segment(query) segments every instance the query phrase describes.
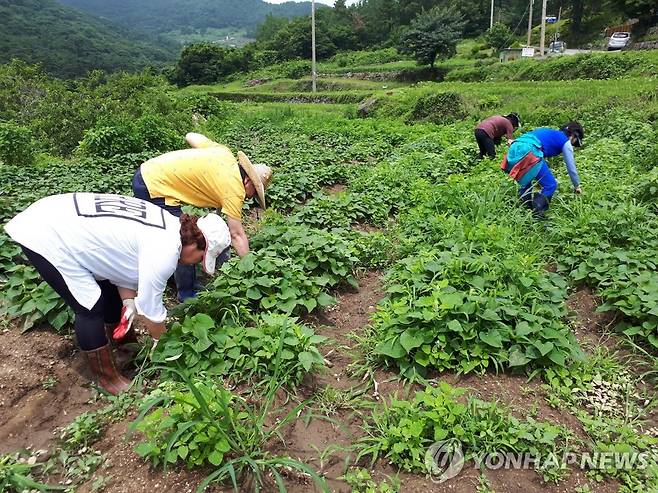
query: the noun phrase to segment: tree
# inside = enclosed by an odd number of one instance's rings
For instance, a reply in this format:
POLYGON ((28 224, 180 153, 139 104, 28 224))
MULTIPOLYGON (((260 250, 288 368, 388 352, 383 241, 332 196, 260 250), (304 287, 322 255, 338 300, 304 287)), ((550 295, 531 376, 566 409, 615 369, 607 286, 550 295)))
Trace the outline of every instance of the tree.
MULTIPOLYGON (((270 42, 265 44, 266 49, 277 51, 280 57, 287 60, 297 58, 304 58, 309 59, 311 56, 311 27, 310 18, 306 17, 300 17, 293 20, 282 29, 278 31, 270 42)), ((316 46, 317 58, 322 59, 327 58, 336 53, 337 48, 328 33, 329 30, 327 24, 318 16, 316 35, 316 46)))
POLYGON ((279 31, 285 28, 290 21, 286 18, 282 17, 276 17, 272 14, 268 14, 263 22, 256 28, 256 40, 259 42, 268 42, 272 40, 279 31))
POLYGON ((192 84, 208 84, 216 82, 222 78, 238 71, 248 70, 253 56, 252 49, 229 49, 210 43, 199 43, 187 46, 183 51, 174 72, 173 82, 182 86, 192 84))
POLYGON ((512 32, 506 24, 496 23, 493 27, 487 30, 484 36, 487 45, 497 50, 507 48, 514 37, 512 32))
POLYGON ((417 61, 422 64, 430 64, 433 68, 435 60, 449 58, 456 54, 456 46, 461 38, 465 24, 463 16, 456 8, 437 6, 426 12, 419 14, 412 22, 409 29, 405 31, 401 37, 398 49, 402 52, 412 54, 417 61))

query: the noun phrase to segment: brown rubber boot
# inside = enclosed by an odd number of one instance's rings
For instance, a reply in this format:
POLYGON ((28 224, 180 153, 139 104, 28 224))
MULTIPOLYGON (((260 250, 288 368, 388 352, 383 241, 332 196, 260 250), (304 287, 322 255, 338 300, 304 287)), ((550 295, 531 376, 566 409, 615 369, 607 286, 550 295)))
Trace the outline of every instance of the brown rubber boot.
POLYGON ((131 381, 123 376, 116 367, 111 346, 108 342, 104 347, 89 351, 84 351, 87 357, 88 363, 92 373, 100 386, 109 393, 116 395, 128 389, 131 385, 131 381))

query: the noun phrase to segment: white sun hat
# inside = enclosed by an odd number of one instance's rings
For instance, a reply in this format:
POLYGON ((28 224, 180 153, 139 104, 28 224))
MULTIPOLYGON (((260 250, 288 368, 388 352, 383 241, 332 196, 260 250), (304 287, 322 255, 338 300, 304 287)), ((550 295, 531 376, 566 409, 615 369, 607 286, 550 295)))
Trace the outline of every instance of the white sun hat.
POLYGON ((197 225, 204 235, 206 242, 206 247, 202 262, 203 269, 208 274, 213 274, 215 271, 217 258, 219 258, 220 265, 228 259, 230 255, 231 236, 227 225, 223 219, 217 214, 211 213, 198 219, 197 225))

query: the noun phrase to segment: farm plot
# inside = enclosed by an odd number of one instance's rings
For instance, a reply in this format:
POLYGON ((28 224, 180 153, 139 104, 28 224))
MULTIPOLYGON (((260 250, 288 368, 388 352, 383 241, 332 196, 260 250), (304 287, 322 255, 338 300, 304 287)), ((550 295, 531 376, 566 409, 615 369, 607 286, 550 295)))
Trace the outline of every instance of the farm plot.
MULTIPOLYGON (((272 210, 251 216, 252 254, 227 262, 197 298, 173 309, 170 329, 151 355, 147 341, 137 362, 134 391, 115 399, 98 396, 69 374, 80 358, 70 344, 62 342, 70 316, 5 237, 0 244, 7 337, 2 337, 3 371, 18 378, 6 380, 10 397, 2 405, 0 484, 7 489, 36 488, 33 480, 79 491, 191 491, 195 490, 384 492, 449 491, 642 492, 658 488, 658 429, 654 412, 658 313, 656 173, 658 142, 650 104, 618 116, 604 98, 572 109, 587 130, 586 145, 576 156, 585 194, 573 196, 563 185, 551 205, 549 221, 537 222, 517 203, 516 188, 491 160, 478 161, 471 133, 477 112, 444 124, 409 123, 407 115, 356 119, 350 111, 298 110, 293 106, 222 103, 228 111, 203 121, 199 130, 275 168, 276 178, 268 192, 272 210), (428 467, 427 452, 437 442, 464 453, 463 469, 453 478, 439 483, 440 471, 428 467), (50 355, 55 370, 26 356, 25 364, 12 363, 40 339, 67 347, 50 355), (41 421, 25 404, 48 395, 58 413, 41 421), (532 457, 531 465, 505 468, 490 462, 499 456, 532 457), (63 335, 33 331, 19 338, 17 330, 51 325, 63 335), (596 457, 641 457, 634 465, 596 457), (16 419, 38 430, 16 434, 16 419), (56 398, 63 386, 71 390, 73 401, 56 398)), ((61 162, 52 170, 3 165, 4 219, 40 195, 69 190, 126 191, 135 162, 114 157, 111 162, 61 162), (104 169, 121 178, 108 181, 104 169)), ((560 183, 568 182, 560 162, 554 163, 560 183)), ((545 108, 527 118, 540 124, 545 108)))

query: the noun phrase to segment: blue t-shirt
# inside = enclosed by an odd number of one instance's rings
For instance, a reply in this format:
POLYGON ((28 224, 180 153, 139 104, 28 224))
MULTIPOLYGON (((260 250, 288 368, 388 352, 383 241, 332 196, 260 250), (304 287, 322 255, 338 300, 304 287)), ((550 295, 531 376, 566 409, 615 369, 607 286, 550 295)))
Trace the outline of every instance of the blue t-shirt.
POLYGON ((541 142, 545 157, 552 157, 560 155, 563 151, 563 148, 565 144, 569 139, 565 133, 559 130, 548 128, 540 128, 530 132, 541 142))
POLYGON ((580 181, 576 167, 573 147, 567 135, 562 131, 549 128, 540 128, 528 133, 540 141, 544 156, 548 158, 563 154, 563 158, 566 166, 567 171, 574 187, 580 187, 580 181))

